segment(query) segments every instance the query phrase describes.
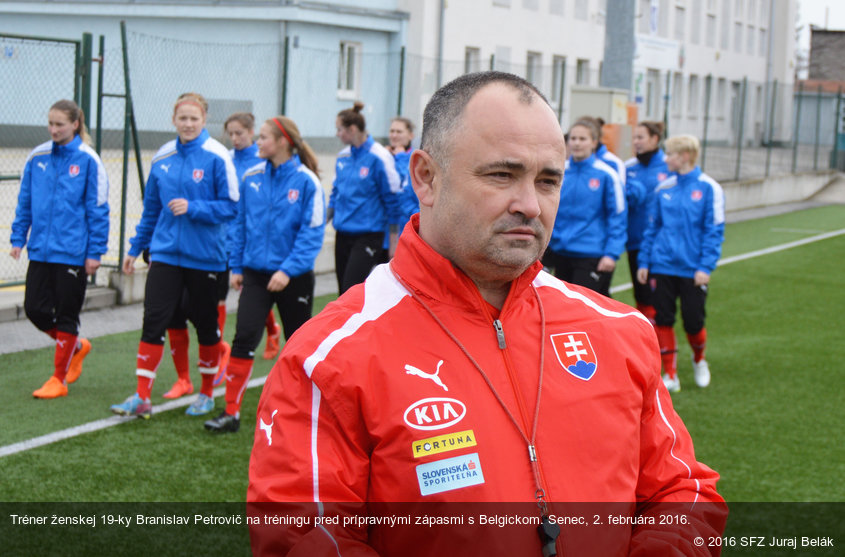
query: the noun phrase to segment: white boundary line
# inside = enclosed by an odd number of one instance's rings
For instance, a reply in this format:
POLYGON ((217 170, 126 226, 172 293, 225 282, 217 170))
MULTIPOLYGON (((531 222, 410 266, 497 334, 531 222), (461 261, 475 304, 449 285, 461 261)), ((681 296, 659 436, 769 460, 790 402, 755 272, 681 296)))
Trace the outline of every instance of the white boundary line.
MULTIPOLYGON (((728 264, 742 261, 782 251, 807 244, 827 239, 845 234, 845 229, 838 230, 829 232, 787 243, 722 259, 718 262, 717 267, 721 267, 728 264)), ((625 291, 631 289, 633 285, 630 282, 610 288, 610 293, 615 293, 625 291)))
MULTIPOLYGON (((102 419, 5 446, 0 447, 0 458, 50 444, 87 433, 118 425, 138 418, 130 417, 113 416, 108 418, 102 419)), ((838 230, 775 246, 768 248, 734 256, 720 260, 717 266, 722 266, 733 263, 778 252, 845 234, 845 229, 838 230)), ((190 397, 167 402, 153 407, 153 414, 187 406, 194 401, 195 397, 190 397)), ((246 385, 250 388, 264 385, 267 376, 251 379, 246 385)), ((626 291, 632 288, 631 282, 611 288, 610 293, 626 291)), ((219 397, 225 393, 225 389, 221 387, 214 390, 214 396, 219 397)))
MULTIPOLYGON (((5 446, 0 447, 0 458, 57 442, 87 433, 118 425, 139 418, 132 416, 114 416, 109 417, 23 441, 5 446)), ((195 400, 196 396, 182 398, 157 405, 152 408, 153 414, 182 407, 187 407, 195 400)), ((251 388, 263 385, 267 376, 251 379, 246 385, 251 388)), ((213 393, 216 398, 225 394, 225 387, 218 387, 213 393)))

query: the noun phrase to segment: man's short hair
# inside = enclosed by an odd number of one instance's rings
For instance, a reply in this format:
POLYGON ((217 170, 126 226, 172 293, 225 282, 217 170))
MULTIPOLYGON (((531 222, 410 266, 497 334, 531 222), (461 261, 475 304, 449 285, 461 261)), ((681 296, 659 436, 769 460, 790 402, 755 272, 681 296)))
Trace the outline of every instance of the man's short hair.
POLYGON ((668 138, 665 142, 664 147, 665 152, 684 153, 688 153, 691 155, 690 160, 691 164, 696 164, 700 151, 700 145, 699 141, 695 136, 689 135, 679 135, 668 138))
POLYGON ((482 88, 492 83, 502 83, 510 86, 519 93, 519 100, 526 104, 532 103, 536 95, 548 105, 548 100, 535 86, 526 80, 513 74, 495 71, 481 72, 466 74, 455 79, 437 90, 425 107, 423 118, 423 128, 421 142, 421 149, 427 152, 442 166, 449 166, 447 151, 453 136, 461 121, 464 109, 473 96, 482 88))

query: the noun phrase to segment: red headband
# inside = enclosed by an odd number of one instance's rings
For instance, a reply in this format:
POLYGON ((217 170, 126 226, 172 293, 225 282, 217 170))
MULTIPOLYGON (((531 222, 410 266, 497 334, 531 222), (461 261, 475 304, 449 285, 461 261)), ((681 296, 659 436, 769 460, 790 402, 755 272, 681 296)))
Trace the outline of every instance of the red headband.
POLYGON ((201 103, 193 99, 188 98, 184 100, 177 103, 174 109, 174 113, 181 105, 186 104, 192 104, 200 108, 203 114, 207 113, 205 109, 201 103))
POLYGON ((274 117, 272 120, 279 129, 290 144, 291 146, 295 146, 294 142, 292 140, 278 119, 274 117))

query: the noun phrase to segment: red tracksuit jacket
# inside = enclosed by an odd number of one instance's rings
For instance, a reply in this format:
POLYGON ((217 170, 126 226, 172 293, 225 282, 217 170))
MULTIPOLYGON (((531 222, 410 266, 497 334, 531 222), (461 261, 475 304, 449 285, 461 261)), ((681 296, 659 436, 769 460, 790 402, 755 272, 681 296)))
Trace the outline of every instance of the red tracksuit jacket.
POLYGON ((500 314, 484 300, 471 280, 419 238, 417 216, 403 232, 395 257, 303 326, 288 342, 266 382, 259 405, 248 493, 251 514, 266 523, 264 502, 306 503, 275 507, 276 515, 300 515, 300 525, 252 526, 253 551, 264 555, 542 555, 536 525, 480 526, 481 514, 540 516, 533 501, 542 489, 551 515, 575 521, 582 514, 589 525, 564 523, 557 554, 658 554, 666 547, 709 554, 692 544, 695 536, 719 535, 724 526, 725 510, 707 507, 723 501, 716 491, 717 473, 695 460, 692 441, 660 379, 660 360, 653 327, 633 308, 555 279, 537 263, 515 280, 500 314), (687 516, 678 524, 613 525, 613 515, 624 514, 628 521, 667 520, 659 514, 675 501, 687 516), (417 516, 431 513, 461 515, 464 520, 439 529, 419 527, 417 516), (536 474, 522 431, 530 440, 536 407, 541 356, 543 360, 543 380, 534 446, 537 459, 536 474), (409 516, 411 527, 366 523, 376 515, 409 516), (442 502, 473 502, 479 505, 431 506, 442 502), (338 525, 313 518, 340 516, 338 525), (498 507, 491 502, 528 502, 498 507))

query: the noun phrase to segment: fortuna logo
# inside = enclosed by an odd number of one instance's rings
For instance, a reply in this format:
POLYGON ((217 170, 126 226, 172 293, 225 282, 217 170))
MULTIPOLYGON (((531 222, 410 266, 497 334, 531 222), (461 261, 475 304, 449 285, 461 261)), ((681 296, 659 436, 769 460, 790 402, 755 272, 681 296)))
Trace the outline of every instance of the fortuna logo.
POLYGON ((596 190, 598 189, 600 185, 600 181, 596 178, 591 178, 589 181, 589 188, 592 190, 596 190))
POLYGON ((77 278, 78 278, 78 274, 79 270, 77 269, 68 268, 67 271, 70 274, 77 278))
POLYGON ((415 441, 412 444, 412 451, 414 458, 418 458, 474 446, 478 445, 473 430, 466 430, 432 437, 415 441))
POLYGON ((703 194, 701 190, 695 190, 691 193, 691 197, 692 201, 696 202, 701 200, 703 196, 703 194))
POLYGON ((259 191, 260 183, 252 181, 249 183, 249 187, 253 188, 257 193, 259 191))
POLYGON ((169 173, 170 164, 161 164, 160 167, 165 173, 169 173))
POLYGON ((429 373, 407 364, 404 367, 406 374, 415 375, 421 378, 431 380, 436 384, 448 392, 448 388, 442 381, 439 376, 440 368, 445 361, 441 360, 437 364, 435 373, 429 373))
POLYGON ((264 422, 263 418, 260 418, 259 422, 259 426, 261 430, 263 430, 267 438, 268 446, 272 446, 272 430, 275 416, 278 410, 274 410, 271 416, 271 421, 269 424, 264 422))
POLYGON ((287 196, 288 202, 292 204, 296 202, 299 198, 299 194, 300 194, 299 190, 297 190, 291 189, 290 191, 289 189, 287 196))
POLYGON ((466 406, 458 400, 449 398, 426 398, 418 401, 409 406, 404 413, 403 418, 406 424, 415 429, 422 430, 437 430, 449 427, 461 421, 466 416, 466 406))
POLYGON ((42 171, 46 171, 47 167, 47 163, 43 162, 38 162, 37 165, 42 171))
POLYGON ((69 166, 69 174, 71 177, 75 177, 79 175, 80 169, 79 165, 73 164, 69 166))
POLYGON ((556 354, 560 363, 569 373, 578 378, 587 381, 591 379, 597 370, 597 360, 587 334, 583 332, 569 332, 550 336, 556 354))
POLYGON ((362 180, 363 179, 367 177, 369 173, 369 169, 366 167, 361 167, 359 171, 359 176, 362 180))
POLYGON ((194 182, 198 183, 202 181, 204 174, 204 170, 202 169, 194 169, 192 174, 192 178, 194 182))

